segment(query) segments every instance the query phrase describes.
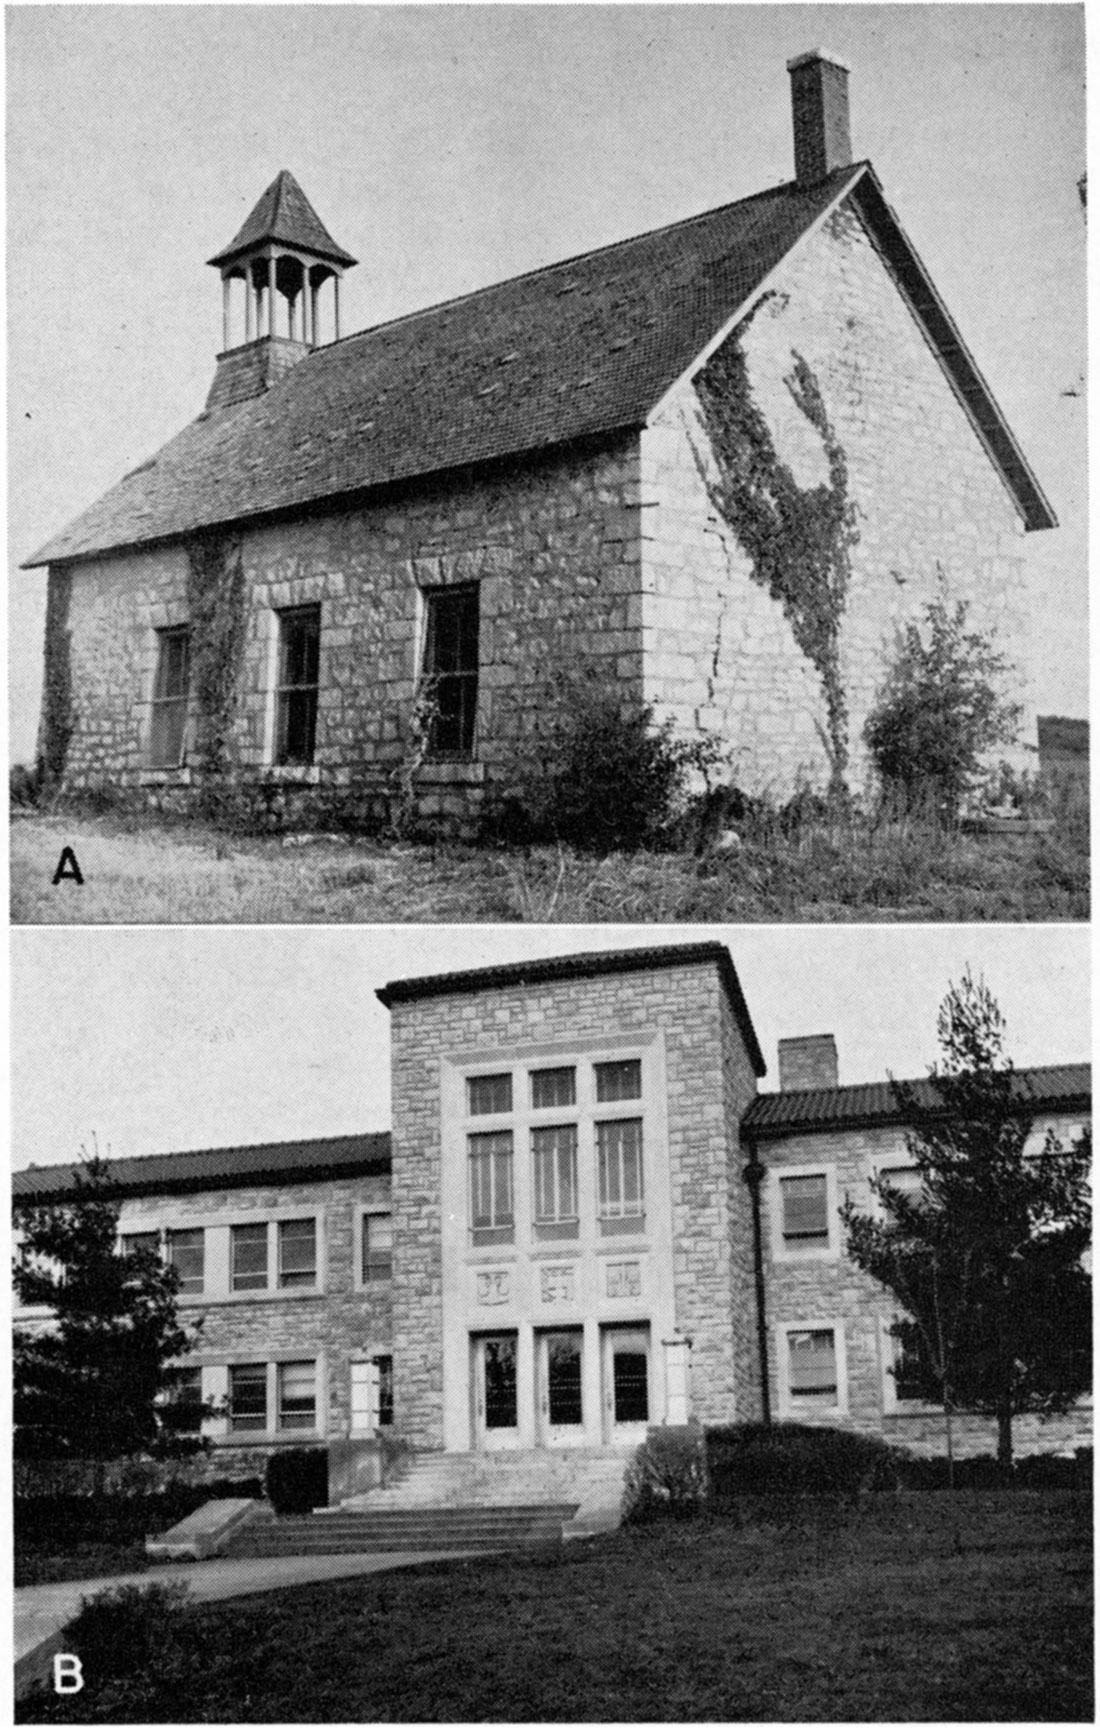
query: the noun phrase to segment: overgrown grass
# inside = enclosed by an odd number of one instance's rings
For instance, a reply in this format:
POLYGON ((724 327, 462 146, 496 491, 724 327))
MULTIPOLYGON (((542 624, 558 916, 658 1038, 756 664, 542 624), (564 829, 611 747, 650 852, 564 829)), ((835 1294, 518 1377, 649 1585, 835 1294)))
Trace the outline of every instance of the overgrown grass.
POLYGON ((56 1700, 43 1693, 17 1719, 126 1722, 601 1721, 1092 1721, 1091 1499, 1083 1494, 875 1495, 853 1507, 843 1498, 787 1507, 769 1522, 708 1519, 640 1528, 560 1549, 440 1564, 181 1611, 154 1664, 114 1681, 88 1649, 83 1692, 56 1700))
POLYGON ((1087 919, 1089 909, 1087 816, 1079 806, 1062 814, 1052 834, 970 834, 915 819, 876 823, 854 815, 820 813, 791 827, 764 813, 739 825, 736 848, 697 856, 684 852, 642 852, 599 858, 560 847, 498 849, 385 843, 333 835, 241 837, 201 825, 122 816, 24 815, 12 824, 12 920, 19 923, 184 922, 497 922, 1024 921, 1087 919), (51 883, 63 845, 73 846, 85 881, 51 883))

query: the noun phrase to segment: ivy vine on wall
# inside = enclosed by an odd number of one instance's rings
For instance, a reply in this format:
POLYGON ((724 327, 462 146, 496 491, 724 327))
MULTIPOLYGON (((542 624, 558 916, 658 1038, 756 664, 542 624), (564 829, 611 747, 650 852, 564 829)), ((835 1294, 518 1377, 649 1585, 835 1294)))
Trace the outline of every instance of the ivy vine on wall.
POLYGON ((39 747, 39 776, 44 789, 50 792, 59 786, 63 778, 69 744, 75 725, 72 697, 71 636, 69 621, 72 587, 72 573, 68 566, 50 568, 47 590, 44 647, 44 680, 39 747))
POLYGON ((217 534, 200 534, 187 540, 187 594, 191 631, 191 681, 197 715, 196 755, 199 766, 210 775, 223 776, 232 758, 231 741, 232 718, 237 696, 245 636, 245 576, 239 540, 217 534))
POLYGON ((711 503, 750 559, 753 579, 781 604, 798 645, 821 677, 827 720, 821 736, 830 760, 832 790, 843 790, 848 759, 848 708, 840 671, 840 631, 850 578, 850 551, 858 539, 855 504, 849 499, 847 459, 829 420, 819 383, 805 358, 792 350, 794 366, 784 381, 797 407, 821 438, 830 474, 827 482, 803 490, 788 465, 779 459, 765 416, 752 396, 743 338, 763 301, 709 361, 694 385, 714 462, 713 469, 695 455, 711 503))

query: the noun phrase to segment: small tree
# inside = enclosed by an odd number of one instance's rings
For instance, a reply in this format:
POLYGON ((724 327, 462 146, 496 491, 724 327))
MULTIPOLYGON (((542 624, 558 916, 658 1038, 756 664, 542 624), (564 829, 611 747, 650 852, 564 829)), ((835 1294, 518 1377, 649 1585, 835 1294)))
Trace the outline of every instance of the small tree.
POLYGON ((901 795, 910 810, 932 799, 944 815, 954 819, 961 801, 979 773, 982 755, 1016 738, 1021 708, 1003 697, 1000 687, 1013 668, 987 635, 967 628, 968 605, 961 601, 950 607, 942 587, 939 596, 925 607, 926 637, 917 623, 908 623, 900 637, 897 655, 864 726, 864 738, 884 787, 901 795))
MULTIPOLYGON (((196 1335, 179 1324, 176 1307, 178 1273, 150 1249, 118 1252, 119 1198, 103 1161, 94 1156, 77 1175, 72 1199, 45 1204, 15 1203, 15 1222, 21 1242, 12 1267, 19 1302, 52 1310, 52 1323, 40 1331, 17 1329, 14 1341, 14 1417, 17 1450, 25 1456, 109 1458, 196 1445, 174 1436, 171 1364, 190 1350, 196 1335)), ((189 1408, 187 1426, 193 1425, 194 1407, 189 1408)))
POLYGON ((1092 1138, 1066 1145, 1050 1133, 1038 1153, 1029 1148, 1033 1124, 1003 1049, 1004 1027, 998 1006, 986 986, 966 975, 941 1004, 938 1026, 943 1061, 931 1069, 935 1106, 923 1102, 911 1086, 894 1082, 895 1096, 914 1126, 906 1135, 907 1150, 922 1179, 919 1194, 905 1194, 881 1178, 871 1184, 882 1209, 879 1218, 859 1213, 849 1200, 842 1209, 849 1258, 893 1293, 906 1315, 894 1329, 929 1396, 943 1403, 949 1436, 953 1408, 989 1415, 998 1423, 998 1460, 1006 1470, 1012 1465, 1012 1419, 1022 1413, 1054 1414, 1066 1411, 1091 1383, 1091 1280, 1082 1263, 1091 1238, 1088 1186, 1092 1138))

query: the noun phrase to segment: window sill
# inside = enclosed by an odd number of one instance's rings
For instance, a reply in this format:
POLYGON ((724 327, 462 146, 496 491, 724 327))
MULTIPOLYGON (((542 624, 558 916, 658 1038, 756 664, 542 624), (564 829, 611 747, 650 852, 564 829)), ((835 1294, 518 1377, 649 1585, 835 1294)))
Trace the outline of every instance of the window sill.
POLYGON ((320 783, 320 765, 315 762, 308 764, 271 764, 267 770, 267 778, 274 783, 287 784, 316 785, 320 783))
POLYGON ((209 1436, 212 1447, 235 1446, 293 1447, 305 1444, 317 1444, 327 1437, 317 1428, 307 1429, 303 1428, 292 1432, 263 1430, 234 1432, 209 1436))
POLYGON ((179 1306, 194 1307, 253 1305, 266 1302, 281 1302, 298 1300, 323 1299, 326 1294, 325 1290, 316 1288, 302 1289, 289 1288, 260 1291, 181 1293, 176 1297, 179 1306))

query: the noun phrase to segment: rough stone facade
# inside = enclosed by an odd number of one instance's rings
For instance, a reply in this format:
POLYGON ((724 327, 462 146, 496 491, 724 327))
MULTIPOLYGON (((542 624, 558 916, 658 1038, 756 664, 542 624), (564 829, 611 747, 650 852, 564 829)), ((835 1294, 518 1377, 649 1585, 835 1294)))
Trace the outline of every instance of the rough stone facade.
MULTIPOLYGON (((797 355, 806 361, 819 386, 833 432, 846 457, 849 495, 857 513, 849 592, 841 626, 841 680, 849 709, 850 783, 857 788, 869 773, 861 734, 903 625, 919 619, 943 580, 948 601, 968 600, 974 626, 995 630, 997 645, 1019 664, 1027 644, 1021 519, 939 363, 857 213, 845 204, 786 261, 754 314, 727 340, 744 343, 751 391, 769 426, 778 456, 804 491, 830 482, 823 441, 792 399, 788 382, 797 355)), ((734 749, 734 779, 748 790, 782 795, 799 783, 819 788, 828 775, 824 700, 819 675, 797 646, 783 606, 758 585, 735 530, 714 509, 705 485, 717 472, 692 379, 673 390, 642 435, 643 554, 642 593, 646 698, 684 730, 717 733, 734 749)), ((1035 722, 1022 681, 1010 694, 1025 705, 1021 737, 1034 745, 1035 722)))
MULTIPOLYGON (((886 1293, 846 1258, 837 1210, 849 1197, 860 1210, 871 1211, 875 1202, 867 1183, 882 1168, 909 1165, 902 1129, 878 1128, 861 1131, 815 1132, 767 1142, 759 1150, 767 1173, 762 1187, 764 1214, 763 1235, 772 1409, 782 1419, 846 1427, 883 1435, 892 1442, 918 1453, 943 1453, 943 1411, 927 1406, 898 1406, 889 1369, 893 1352, 885 1329, 902 1314, 886 1293), (788 1328, 813 1329, 838 1328, 839 1400, 793 1396, 785 1366, 785 1341, 788 1328), (794 1171, 827 1174, 831 1234, 828 1247, 794 1248, 783 1242, 779 1190, 781 1177, 794 1171)), ((1056 1450, 1091 1440, 1091 1403, 1059 1419, 1018 1418, 1013 1427, 1017 1450, 1056 1450)), ((964 1455, 996 1452, 996 1421, 960 1415, 955 1423, 958 1451, 964 1455)), ((1081 1117, 1050 1116, 1035 1120, 1032 1143, 1038 1151, 1050 1127, 1065 1138, 1081 1125, 1081 1117)))

